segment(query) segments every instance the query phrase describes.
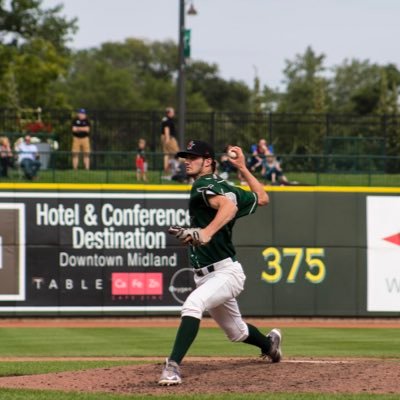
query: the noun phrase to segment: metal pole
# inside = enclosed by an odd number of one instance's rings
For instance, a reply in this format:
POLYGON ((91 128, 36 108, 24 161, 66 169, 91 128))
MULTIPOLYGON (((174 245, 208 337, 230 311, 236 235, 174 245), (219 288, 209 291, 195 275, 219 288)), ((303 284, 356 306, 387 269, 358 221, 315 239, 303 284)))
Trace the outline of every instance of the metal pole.
POLYGON ((179 15, 179 49, 178 82, 178 140, 180 148, 183 149, 185 142, 184 136, 185 122, 186 105, 185 96, 185 68, 184 45, 185 19, 185 0, 180 0, 179 15))

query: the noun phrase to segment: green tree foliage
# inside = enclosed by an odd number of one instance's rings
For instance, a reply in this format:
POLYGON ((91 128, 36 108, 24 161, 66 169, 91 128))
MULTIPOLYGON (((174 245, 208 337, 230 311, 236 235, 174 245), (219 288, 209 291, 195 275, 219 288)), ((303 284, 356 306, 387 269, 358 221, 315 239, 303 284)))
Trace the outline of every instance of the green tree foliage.
POLYGON ((325 68, 324 64, 325 54, 316 54, 311 47, 307 47, 304 54, 297 54, 293 60, 286 60, 286 66, 284 71, 286 87, 286 91, 280 94, 278 99, 277 112, 282 114, 293 113, 298 114, 295 118, 297 122, 280 123, 274 135, 276 137, 274 145, 278 150, 283 149, 292 153, 296 153, 303 154, 316 152, 321 146, 322 135, 321 126, 316 115, 316 122, 309 118, 306 123, 303 119, 307 114, 316 114, 324 112, 327 106, 327 97, 328 81, 323 75, 325 68))
POLYGON ((47 9, 42 9, 42 0, 14 0, 8 1, 4 0, 0 0, 0 36, 2 44, 17 47, 33 38, 41 38, 52 43, 55 48, 59 51, 68 51, 66 45, 70 38, 70 35, 76 31, 76 19, 68 20, 59 15, 64 7, 60 5, 47 9))
POLYGON ((68 20, 59 15, 63 6, 58 6, 48 9, 43 9, 41 0, 14 0, 10 1, 0 0, 0 106, 21 108, 28 107, 59 107, 64 105, 63 96, 54 93, 53 88, 54 82, 61 78, 65 72, 67 67, 69 50, 67 46, 70 36, 76 29, 76 20, 68 20))
POLYGON ((283 94, 277 110, 279 112, 306 113, 315 112, 315 106, 318 102, 315 98, 319 98, 319 103, 322 98, 321 94, 324 90, 325 82, 322 73, 325 69, 323 63, 325 58, 324 54, 317 55, 311 47, 307 47, 304 54, 296 55, 295 60, 286 60, 286 66, 284 71, 286 87, 286 92, 283 94))
POLYGON ((187 78, 189 95, 198 94, 202 96, 205 100, 207 105, 208 111, 216 111, 238 113, 250 112, 251 95, 251 91, 246 84, 240 81, 232 80, 225 80, 219 76, 219 70, 217 64, 210 64, 200 61, 192 61, 187 68, 187 78))
MULTIPOLYGON (((164 109, 167 105, 176 104, 176 85, 177 47, 172 41, 154 42, 130 38, 121 43, 104 43, 98 48, 79 51, 74 55, 70 70, 63 89, 67 92, 70 103, 75 107, 84 104, 87 108, 98 109, 118 109, 157 110, 164 109)), ((217 66, 195 61, 187 66, 186 77, 187 107, 188 111, 249 111, 250 97, 250 91, 244 83, 236 81, 226 81, 219 76, 217 66)))
POLYGON ((73 55, 70 70, 63 89, 67 92, 70 103, 75 107, 84 106, 93 109, 127 109, 140 110, 163 109, 167 105, 172 104, 175 96, 175 89, 173 80, 175 65, 173 56, 176 52, 176 47, 173 42, 149 42, 137 39, 128 39, 122 43, 116 43, 108 42, 103 44, 98 48, 79 51, 73 55))
POLYGON ((332 109, 340 113, 353 113, 363 115, 373 112, 378 105, 380 73, 379 66, 375 64, 370 64, 369 60, 363 61, 353 60, 346 60, 340 65, 334 68, 334 76, 332 88, 332 109))
POLYGON ((394 113, 398 111, 398 93, 400 85, 400 72, 394 64, 388 64, 383 66, 376 64, 372 64, 367 60, 362 61, 354 59, 350 60, 344 60, 342 64, 329 68, 331 72, 329 79, 326 74, 327 69, 324 65, 325 54, 316 54, 311 47, 307 47, 304 53, 296 55, 293 60, 286 60, 286 66, 283 72, 285 78, 284 82, 286 86, 284 91, 280 92, 267 87, 264 88, 264 102, 268 105, 268 109, 283 113, 324 113, 364 115, 382 113, 394 113))
POLYGON ((264 111, 264 105, 263 98, 261 90, 261 83, 258 74, 257 68, 255 68, 255 74, 252 93, 251 100, 251 106, 252 118, 250 126, 250 130, 251 134, 254 139, 254 142, 258 142, 259 139, 263 138, 267 139, 268 134, 267 129, 267 122, 266 115, 264 111))
POLYGON ((397 105, 393 101, 394 96, 397 92, 400 84, 400 73, 396 67, 391 64, 384 66, 380 66, 376 64, 371 64, 368 60, 360 61, 354 59, 350 61, 346 59, 341 65, 334 67, 334 76, 331 87, 332 104, 331 111, 338 113, 349 113, 361 115, 365 115, 384 112, 391 113, 397 111, 397 105))

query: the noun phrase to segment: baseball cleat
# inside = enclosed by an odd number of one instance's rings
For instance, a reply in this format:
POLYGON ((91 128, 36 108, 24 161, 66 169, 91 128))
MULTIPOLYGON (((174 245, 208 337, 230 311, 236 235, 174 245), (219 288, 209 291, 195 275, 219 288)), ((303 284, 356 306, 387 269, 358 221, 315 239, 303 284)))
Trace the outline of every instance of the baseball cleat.
POLYGON ((178 385, 182 383, 180 370, 179 365, 174 361, 170 360, 169 361, 167 357, 162 373, 158 382, 159 385, 164 386, 178 385))
POLYGON ((276 328, 274 329, 273 329, 267 334, 267 338, 269 338, 271 342, 271 346, 269 351, 268 354, 262 354, 263 357, 267 357, 270 358, 273 363, 276 363, 281 361, 282 355, 281 345, 282 339, 282 335, 280 330, 276 328))

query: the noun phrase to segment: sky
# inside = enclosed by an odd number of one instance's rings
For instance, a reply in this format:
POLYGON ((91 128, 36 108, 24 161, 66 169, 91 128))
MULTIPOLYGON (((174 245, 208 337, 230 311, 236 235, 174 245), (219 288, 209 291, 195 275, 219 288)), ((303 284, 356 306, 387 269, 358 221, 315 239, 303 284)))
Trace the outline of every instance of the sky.
MULTIPOLYGON (((197 16, 186 16, 186 28, 191 30, 191 58, 217 64, 222 78, 240 80, 252 87, 256 74, 263 84, 275 88, 283 87, 285 60, 294 60, 297 54, 303 54, 309 45, 317 55, 325 54, 325 67, 330 68, 343 63, 345 59, 367 60, 382 65, 393 62, 400 69, 400 0, 193 0, 197 16)), ((43 0, 42 5, 47 8, 59 4, 65 5, 62 14, 68 18, 77 17, 79 29, 70 44, 73 49, 97 47, 108 41, 121 42, 130 37, 146 39, 151 41, 171 39, 178 43, 179 17, 179 0, 43 0)), ((187 9, 192 0, 186 0, 187 9)))

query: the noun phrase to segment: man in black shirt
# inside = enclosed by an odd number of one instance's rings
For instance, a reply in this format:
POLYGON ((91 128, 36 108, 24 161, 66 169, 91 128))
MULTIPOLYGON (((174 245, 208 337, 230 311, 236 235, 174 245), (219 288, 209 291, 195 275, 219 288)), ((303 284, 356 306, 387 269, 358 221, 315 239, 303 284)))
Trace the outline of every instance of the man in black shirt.
POLYGON ((163 166, 164 172, 168 173, 170 168, 170 159, 171 161, 179 150, 179 146, 176 138, 174 118, 175 112, 171 106, 166 109, 166 113, 161 123, 161 140, 163 155, 163 166))
POLYGON ((77 170, 79 162, 79 153, 82 152, 83 154, 83 161, 85 169, 88 170, 90 169, 90 143, 89 139, 90 127, 90 122, 87 117, 86 110, 82 108, 78 110, 77 117, 73 120, 72 127, 72 133, 73 137, 72 146, 72 159, 73 169, 77 170))

